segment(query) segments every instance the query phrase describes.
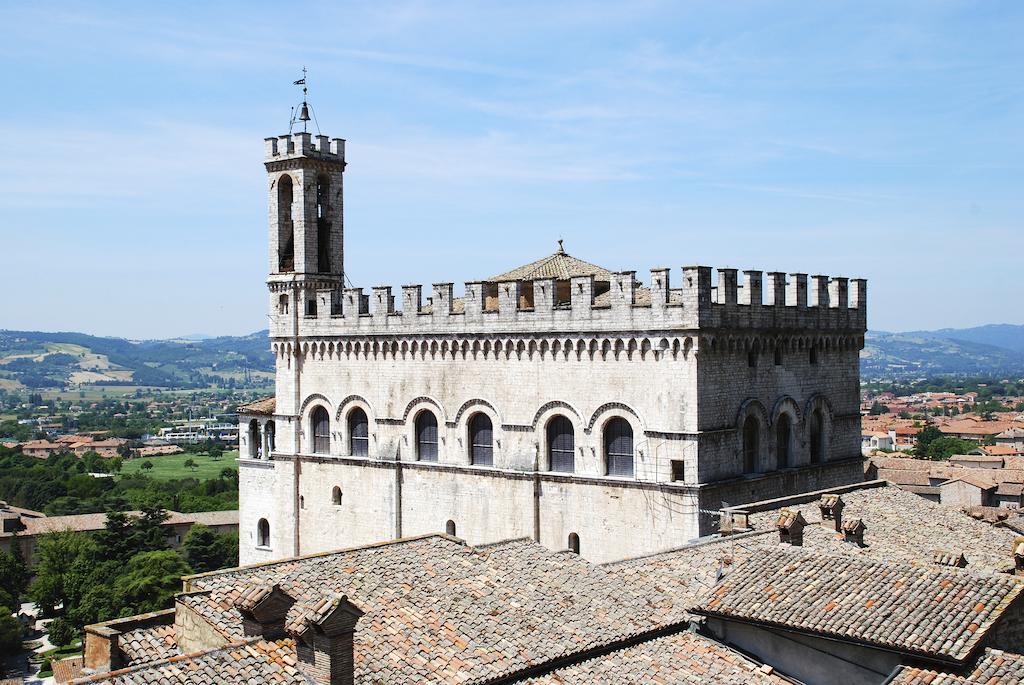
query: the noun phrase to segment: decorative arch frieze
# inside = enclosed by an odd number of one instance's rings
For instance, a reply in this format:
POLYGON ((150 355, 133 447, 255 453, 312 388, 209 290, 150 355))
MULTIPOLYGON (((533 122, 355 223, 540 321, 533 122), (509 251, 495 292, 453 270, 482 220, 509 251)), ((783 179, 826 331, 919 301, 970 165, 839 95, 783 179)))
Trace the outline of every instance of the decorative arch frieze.
POLYGON ((449 424, 452 425, 457 425, 464 413, 475 407, 485 407, 490 410, 493 414, 498 419, 497 423, 501 424, 500 415, 494 405, 487 401, 479 398, 475 398, 467 401, 461 405, 454 418, 449 424))
POLYGON ((300 407, 299 414, 301 415, 305 414, 306 409, 313 403, 318 401, 324 403, 329 410, 332 406, 330 400, 325 396, 317 392, 306 397, 300 407))
POLYGON ((538 422, 543 415, 553 409, 563 409, 574 415, 581 424, 583 419, 580 414, 570 403, 558 400, 547 402, 540 407, 535 414, 530 425, 535 430, 538 426, 538 422))
POLYGON ((610 402, 599 406, 592 415, 585 429, 586 434, 591 433, 595 424, 601 416, 613 410, 618 410, 629 414, 637 420, 640 425, 642 431, 644 427, 638 413, 631 406, 618 402, 610 402))

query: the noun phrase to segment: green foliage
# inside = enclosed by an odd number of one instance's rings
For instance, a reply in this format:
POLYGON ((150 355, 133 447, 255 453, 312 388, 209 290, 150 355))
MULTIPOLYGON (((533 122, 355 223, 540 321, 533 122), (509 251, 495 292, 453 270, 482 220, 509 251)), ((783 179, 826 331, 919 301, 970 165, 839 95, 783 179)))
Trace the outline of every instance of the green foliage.
POLYGON ((20 597, 27 590, 29 582, 29 574, 25 564, 20 555, 20 547, 16 536, 12 542, 13 553, 0 551, 0 606, 4 606, 16 608, 20 603, 20 597))
MULTIPOLYGON (((151 507, 186 512, 235 509, 238 505, 237 473, 232 472, 230 476, 221 475, 202 481, 192 477, 150 478, 140 469, 111 478, 95 478, 86 474, 87 464, 73 455, 51 455, 46 461, 27 457, 18 451, 0 447, 0 498, 16 506, 43 511, 51 516, 110 511, 141 510, 151 507)), ((218 474, 205 466, 214 467, 213 462, 205 462, 203 473, 218 474)), ((100 460, 104 468, 113 460, 100 460)))
POLYGON ((48 635, 51 643, 56 646, 67 646, 77 637, 78 633, 75 627, 66 619, 62 617, 58 617, 50 621, 47 627, 48 635))
POLYGON ((941 437, 930 442, 923 454, 918 448, 918 453, 930 459, 937 460, 945 460, 956 454, 966 454, 975 448, 976 443, 952 437, 941 437))
POLYGON ((195 524, 190 529, 183 542, 183 549, 189 564, 195 572, 199 573, 238 565, 238 534, 218 534, 208 527, 200 524, 195 524))
POLYGON ((141 464, 140 468, 145 471, 147 471, 152 470, 154 465, 153 465, 152 461, 146 460, 141 464))
POLYGON ((877 415, 886 414, 890 412, 889 407, 879 401, 875 401, 871 406, 869 412, 870 415, 877 415))
POLYGON ((188 458, 184 463, 185 467, 190 469, 194 472, 197 467, 197 465, 194 459, 188 458))
POLYGON ((127 572, 118 581, 117 587, 127 605, 133 607, 133 613, 144 613, 166 608, 172 605, 174 596, 181 588, 181 576, 191 574, 191 568, 178 553, 170 550, 164 551, 143 552, 132 557, 127 567, 127 572))
POLYGON ((20 651, 23 634, 23 629, 19 620, 13 615, 10 607, 0 606, 0 655, 7 655, 14 654, 20 651))
POLYGON ((943 433, 936 427, 930 426, 920 431, 917 435, 916 440, 916 447, 915 452, 920 456, 926 456, 928 445, 935 440, 944 437, 943 433))

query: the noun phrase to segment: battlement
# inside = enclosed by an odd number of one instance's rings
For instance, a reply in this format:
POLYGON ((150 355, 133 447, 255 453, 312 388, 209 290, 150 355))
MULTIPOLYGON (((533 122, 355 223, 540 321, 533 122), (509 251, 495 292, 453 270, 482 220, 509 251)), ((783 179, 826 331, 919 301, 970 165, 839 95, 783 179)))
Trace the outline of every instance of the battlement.
MULTIPOLYGON (((300 297, 317 300, 318 307, 301 307, 295 311, 316 313, 298 317, 299 331, 291 332, 292 318, 286 315, 287 308, 277 307, 272 318, 271 336, 298 335, 305 336, 438 334, 447 333, 525 333, 561 331, 630 331, 710 329, 776 331, 826 331, 861 334, 866 330, 867 280, 817 275, 717 268, 717 283, 711 266, 684 266, 678 288, 671 283, 671 269, 651 268, 649 286, 638 283, 635 270, 612 274, 610 283, 596 282, 593 276, 578 276, 564 281, 548 278, 527 281, 466 281, 462 297, 457 297, 452 283, 434 283, 425 302, 422 285, 403 285, 398 299, 391 286, 375 286, 368 295, 363 288, 349 288, 337 294, 328 290, 305 291, 300 297)), ((280 298, 287 286, 270 282, 273 298, 280 298)))
POLYGON ((265 138, 265 161, 269 162, 298 157, 311 157, 343 162, 345 158, 345 139, 330 137, 302 132, 274 137, 265 138))

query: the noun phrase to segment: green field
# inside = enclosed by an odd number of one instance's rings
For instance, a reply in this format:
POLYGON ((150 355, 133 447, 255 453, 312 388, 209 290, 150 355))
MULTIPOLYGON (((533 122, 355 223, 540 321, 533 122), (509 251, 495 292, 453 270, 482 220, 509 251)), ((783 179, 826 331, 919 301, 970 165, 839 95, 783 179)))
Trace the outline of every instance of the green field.
POLYGON ((169 480, 193 477, 201 480, 217 478, 222 470, 226 467, 237 471, 237 465, 235 461, 238 457, 238 450, 224 452, 223 458, 215 461, 207 455, 187 453, 154 457, 136 458, 124 462, 121 473, 125 475, 143 473, 157 480, 169 480), (196 469, 185 468, 185 462, 191 458, 196 464, 196 469), (153 469, 145 470, 140 467, 145 461, 150 461, 153 465, 153 469))

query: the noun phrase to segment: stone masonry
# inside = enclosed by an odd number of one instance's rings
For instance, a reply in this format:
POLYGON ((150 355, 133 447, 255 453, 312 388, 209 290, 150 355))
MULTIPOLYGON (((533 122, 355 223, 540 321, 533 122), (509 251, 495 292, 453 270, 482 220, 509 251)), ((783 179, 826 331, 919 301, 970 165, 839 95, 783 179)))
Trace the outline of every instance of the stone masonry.
POLYGON ((344 288, 342 192, 345 141, 302 133, 268 139, 270 338, 276 361, 276 397, 241 410, 240 515, 241 562, 251 563, 442 530, 475 544, 526 536, 554 549, 574 548, 593 561, 603 562, 668 549, 717 529, 714 512, 723 507, 861 480, 858 361, 866 327, 866 282, 861 279, 728 269, 693 266, 650 269, 646 287, 633 271, 609 272, 558 252, 542 261, 551 273, 510 272, 512 276, 466 282, 460 296, 451 283, 435 283, 425 299, 422 285, 404 285, 397 299, 391 287, 344 288), (571 471, 552 471, 550 429, 557 417, 570 423, 571 471), (629 475, 609 473, 610 427, 630 432, 632 467, 629 475), (436 462, 419 459, 418 422, 426 411, 436 420, 436 462), (487 435, 492 464, 472 462, 479 435, 487 435), (363 416, 366 428, 357 448, 352 418, 363 416), (481 415, 489 421, 489 433, 473 433, 481 415), (330 423, 312 424, 325 411, 330 423))

